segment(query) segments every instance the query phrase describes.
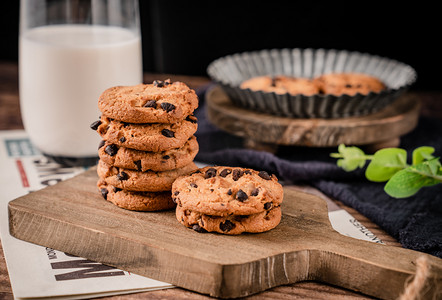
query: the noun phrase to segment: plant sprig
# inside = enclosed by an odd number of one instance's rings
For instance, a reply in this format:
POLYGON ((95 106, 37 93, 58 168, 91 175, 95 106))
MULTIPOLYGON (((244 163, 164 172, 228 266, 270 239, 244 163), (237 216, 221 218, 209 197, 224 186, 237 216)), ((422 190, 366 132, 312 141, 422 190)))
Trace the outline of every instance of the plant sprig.
POLYGON ((365 154, 360 148, 352 146, 348 147, 341 143, 338 148, 338 153, 330 153, 331 157, 338 158, 337 163, 338 166, 349 172, 364 167, 367 161, 371 161, 365 170, 365 175, 368 180, 376 182, 387 182, 384 188, 385 192, 389 195, 396 198, 405 198, 416 194, 421 188, 431 186, 442 183, 442 168, 441 163, 438 157, 432 156, 435 151, 434 147, 424 146, 415 149, 412 154, 412 162, 410 166, 407 162, 407 154, 406 150, 399 148, 387 148, 379 150, 372 155, 365 154))

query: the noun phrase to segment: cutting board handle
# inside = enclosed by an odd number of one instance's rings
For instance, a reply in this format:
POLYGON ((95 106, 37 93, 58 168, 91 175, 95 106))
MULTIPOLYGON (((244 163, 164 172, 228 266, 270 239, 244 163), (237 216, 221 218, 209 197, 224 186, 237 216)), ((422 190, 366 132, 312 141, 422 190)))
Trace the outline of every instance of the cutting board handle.
POLYGON ((383 299, 417 299, 440 299, 442 295, 442 259, 423 253, 407 249, 379 244, 347 237, 336 233, 333 244, 322 245, 316 249, 310 251, 310 260, 309 271, 310 279, 325 282, 354 290, 383 299))

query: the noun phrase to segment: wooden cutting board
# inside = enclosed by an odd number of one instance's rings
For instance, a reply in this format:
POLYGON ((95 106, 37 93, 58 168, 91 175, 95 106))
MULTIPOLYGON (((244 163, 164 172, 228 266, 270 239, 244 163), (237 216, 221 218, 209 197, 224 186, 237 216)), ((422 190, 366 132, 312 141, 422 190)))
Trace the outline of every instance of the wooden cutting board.
POLYGON ((380 298, 395 299, 401 294, 407 281, 416 271, 416 259, 423 256, 430 265, 432 272, 425 288, 428 296, 442 286, 442 260, 433 256, 410 250, 349 238, 334 231, 329 222, 326 202, 318 197, 287 188, 284 196, 282 221, 275 229, 265 233, 234 236, 196 232, 183 226, 175 219, 174 211, 148 213, 123 210, 104 200, 96 188, 97 175, 94 168, 71 179, 14 200, 9 203, 10 233, 17 238, 86 258, 194 291, 222 298, 244 296, 262 291, 275 286, 307 280, 317 280, 357 291, 380 298))

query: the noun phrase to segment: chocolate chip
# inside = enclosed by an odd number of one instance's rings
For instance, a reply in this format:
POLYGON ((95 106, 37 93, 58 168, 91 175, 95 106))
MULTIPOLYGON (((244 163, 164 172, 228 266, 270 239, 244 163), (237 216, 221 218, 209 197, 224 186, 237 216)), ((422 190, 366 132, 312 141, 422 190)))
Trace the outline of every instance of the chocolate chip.
POLYGON ((165 155, 161 158, 166 160, 170 158, 170 156, 169 155, 165 155))
POLYGON ((208 169, 207 170, 205 174, 204 177, 206 179, 210 178, 215 177, 217 172, 215 168, 210 168, 208 169))
POLYGON ((127 140, 126 139, 124 136, 122 137, 118 140, 122 143, 123 143, 127 140))
POLYGON ((126 172, 123 171, 117 174, 117 179, 121 181, 126 180, 130 177, 129 176, 126 172))
POLYGON ((260 171, 258 174, 260 177, 266 180, 270 180, 271 178, 269 174, 265 171, 260 171))
POLYGON ((136 160, 138 161, 134 161, 134 165, 135 165, 137 170, 139 171, 143 171, 142 170, 141 160, 136 160))
POLYGON ((190 186, 194 188, 197 188, 199 186, 197 184, 192 182, 191 184, 190 182, 190 186))
POLYGON ((234 217, 235 220, 239 222, 245 221, 243 220, 249 217, 248 215, 238 215, 234 217))
POLYGON ((102 140, 99 142, 98 149, 102 148, 105 144, 105 140, 102 140))
POLYGON ((197 232, 200 233, 206 233, 207 231, 198 224, 196 224, 192 226, 192 229, 197 232))
POLYGON ((169 138, 175 137, 175 133, 172 131, 167 129, 163 129, 161 132, 162 135, 169 138))
POLYGON ((227 192, 228 195, 232 195, 232 190, 230 188, 227 192))
POLYGON ((153 83, 154 86, 157 87, 164 87, 164 82, 160 80, 154 80, 153 83))
POLYGON ((144 106, 145 107, 157 108, 156 107, 156 100, 150 100, 146 102, 144 106))
POLYGON ((170 79, 166 79, 165 81, 158 80, 154 80, 153 83, 154 86, 157 87, 164 87, 170 85, 171 83, 170 79))
POLYGON ((240 169, 234 169, 233 172, 232 177, 234 181, 236 181, 241 177, 243 176, 243 171, 240 169))
POLYGON ((179 191, 175 191, 174 194, 175 196, 179 195, 180 192, 179 191))
POLYGON ((107 146, 106 145, 105 151, 108 155, 113 156, 117 154, 118 150, 118 146, 114 144, 112 144, 107 146))
POLYGON ((104 199, 107 200, 108 190, 105 188, 101 188, 103 189, 100 189, 101 194, 104 199))
POLYGON ((187 116, 185 120, 195 124, 196 122, 197 124, 197 118, 194 116, 189 116, 191 115, 187 116))
POLYGON ((231 173, 232 173, 232 170, 230 169, 223 169, 219 174, 220 176, 224 178, 231 173))
POLYGON ((248 198, 248 196, 244 191, 240 189, 236 194, 236 200, 241 201, 239 202, 243 202, 247 200, 248 198))
POLYGON ((264 209, 267 210, 271 209, 273 207, 273 203, 272 202, 268 202, 264 204, 264 209))
POLYGON ((244 174, 250 175, 253 173, 251 171, 247 169, 247 170, 244 171, 244 174))
POLYGON ((219 228, 224 232, 230 231, 236 227, 236 225, 230 221, 228 220, 227 219, 224 223, 220 223, 219 228))
POLYGON ((170 103, 164 102, 160 104, 161 108, 167 112, 169 112, 175 110, 176 107, 174 107, 176 106, 170 103))
POLYGON ((90 128, 93 130, 97 130, 100 125, 102 124, 101 120, 98 120, 94 122, 90 125, 90 128))
POLYGON ((257 196, 259 193, 259 188, 256 188, 251 191, 251 196, 257 196))
POLYGON ((115 193, 120 192, 118 191, 122 191, 122 189, 117 187, 114 187, 113 189, 115 193))

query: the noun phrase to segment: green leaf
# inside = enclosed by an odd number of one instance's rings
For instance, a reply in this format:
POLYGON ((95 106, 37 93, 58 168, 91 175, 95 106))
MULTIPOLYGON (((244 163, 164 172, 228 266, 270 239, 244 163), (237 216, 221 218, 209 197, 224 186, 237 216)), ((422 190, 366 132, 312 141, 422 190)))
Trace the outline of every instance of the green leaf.
POLYGON ((427 161, 425 161, 421 163, 414 166, 411 166, 409 169, 410 172, 414 172, 437 180, 442 182, 442 174, 440 174, 440 170, 441 164, 438 158, 434 158, 434 159, 427 161))
POLYGON ((396 198, 404 198, 409 197, 417 193, 421 188, 427 186, 431 186, 440 183, 440 181, 415 172, 412 167, 399 171, 393 175, 387 183, 384 188, 385 192, 389 195, 396 198))
POLYGON ((364 166, 367 160, 372 160, 368 166, 365 174, 368 180, 378 182, 387 181, 384 189, 390 196, 398 198, 403 198, 411 196, 418 192, 421 188, 431 186, 442 183, 442 165, 439 159, 432 155, 435 151, 434 147, 424 146, 417 148, 413 151, 411 167, 407 163, 407 154, 406 150, 398 148, 388 148, 379 150, 373 155, 367 155, 360 149, 356 147, 347 147, 342 144, 338 147, 338 153, 331 153, 330 156, 338 159, 337 164, 348 172, 364 166))
POLYGON ((439 160, 439 158, 435 158, 431 160, 429 160, 425 162, 428 166, 432 175, 442 175, 441 164, 439 160))
POLYGON ((332 153, 331 156, 337 158, 341 158, 337 160, 337 165, 342 168, 346 171, 352 171, 360 167, 360 168, 364 167, 367 158, 365 154, 362 150, 357 147, 347 147, 341 143, 338 148, 338 153, 332 153))
POLYGON ((406 160, 407 154, 406 150, 398 148, 386 148, 377 151, 373 156, 372 160, 368 166, 365 174, 367 178, 371 181, 379 182, 383 182, 388 180, 397 172, 407 167, 408 167, 406 160))
POLYGON ((424 161, 425 160, 430 160, 434 158, 434 156, 432 156, 432 152, 433 154, 435 150, 433 147, 426 146, 422 146, 415 149, 412 154, 412 164, 415 165, 416 165, 424 161))

